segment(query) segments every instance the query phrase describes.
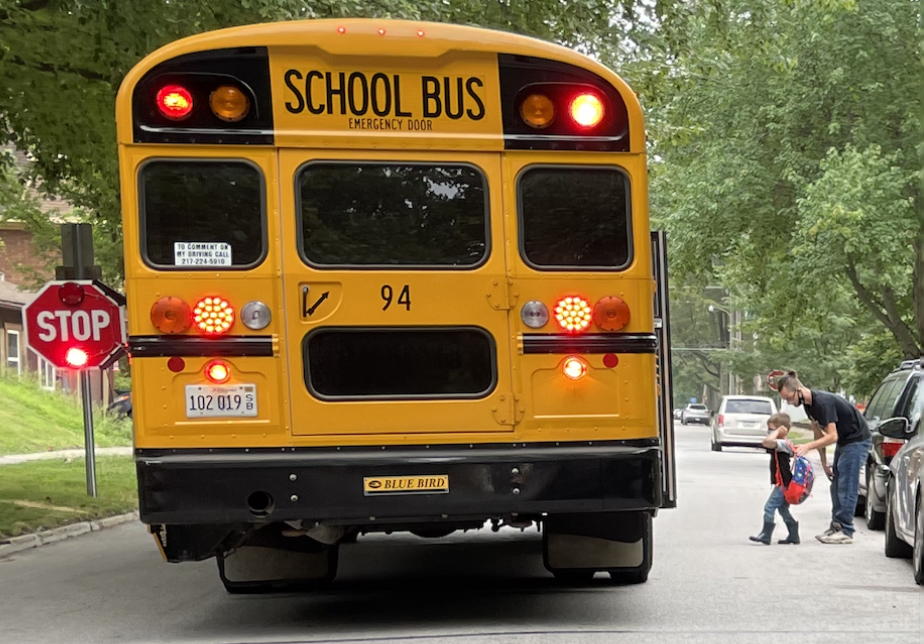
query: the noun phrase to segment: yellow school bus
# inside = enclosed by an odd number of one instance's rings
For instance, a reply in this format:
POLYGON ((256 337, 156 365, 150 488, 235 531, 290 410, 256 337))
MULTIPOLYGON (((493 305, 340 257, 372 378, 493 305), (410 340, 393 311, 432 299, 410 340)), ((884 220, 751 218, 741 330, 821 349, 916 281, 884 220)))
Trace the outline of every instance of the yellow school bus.
POLYGON ((538 524, 543 534, 545 567, 558 578, 578 582, 603 571, 619 582, 643 582, 652 564, 652 516, 675 502, 663 235, 649 231, 644 123, 636 95, 616 74, 581 54, 529 38, 477 28, 387 20, 320 20, 239 27, 190 37, 154 51, 126 76, 117 98, 117 118, 140 513, 168 562, 216 558, 222 581, 230 592, 313 586, 334 579, 340 546, 370 532, 402 532, 438 539, 457 530, 538 524))

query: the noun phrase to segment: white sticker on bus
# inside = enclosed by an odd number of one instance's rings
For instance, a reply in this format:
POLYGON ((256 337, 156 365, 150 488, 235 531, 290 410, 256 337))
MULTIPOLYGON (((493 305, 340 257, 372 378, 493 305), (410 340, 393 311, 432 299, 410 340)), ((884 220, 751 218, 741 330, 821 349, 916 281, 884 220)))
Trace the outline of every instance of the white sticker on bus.
POLYGON ((174 242, 175 266, 232 266, 232 250, 230 244, 221 242, 174 242))

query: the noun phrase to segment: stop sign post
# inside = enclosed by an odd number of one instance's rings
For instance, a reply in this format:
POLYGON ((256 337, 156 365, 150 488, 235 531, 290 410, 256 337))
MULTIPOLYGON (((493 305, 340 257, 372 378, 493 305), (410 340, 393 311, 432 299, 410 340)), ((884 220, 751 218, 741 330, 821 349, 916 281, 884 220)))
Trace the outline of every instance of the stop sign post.
POLYGON ((70 281, 55 281, 47 283, 24 309, 26 339, 29 347, 58 369, 80 370, 80 375, 85 433, 85 447, 87 463, 87 489, 90 496, 97 497, 95 468, 91 385, 88 369, 98 367, 106 367, 114 362, 122 352, 125 342, 125 329, 123 309, 124 297, 99 282, 88 280, 70 281))

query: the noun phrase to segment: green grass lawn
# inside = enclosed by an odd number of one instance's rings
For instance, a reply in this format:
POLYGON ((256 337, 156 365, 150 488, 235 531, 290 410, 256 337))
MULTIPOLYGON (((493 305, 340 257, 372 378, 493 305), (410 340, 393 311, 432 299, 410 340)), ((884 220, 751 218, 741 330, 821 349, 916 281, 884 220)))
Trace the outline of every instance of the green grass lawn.
POLYGON ((83 459, 36 461, 0 467, 0 538, 6 538, 78 522, 102 518, 134 510, 137 506, 137 490, 134 463, 130 457, 99 457, 97 463, 98 499, 86 495, 85 463, 83 459))
MULTIPOLYGON (((83 447, 83 418, 79 399, 62 393, 45 391, 33 382, 12 378, 0 377, 0 451, 0 455, 19 454, 83 447)), ((98 409, 94 413, 96 446, 103 447, 131 445, 131 421, 127 419, 114 419, 98 409)))

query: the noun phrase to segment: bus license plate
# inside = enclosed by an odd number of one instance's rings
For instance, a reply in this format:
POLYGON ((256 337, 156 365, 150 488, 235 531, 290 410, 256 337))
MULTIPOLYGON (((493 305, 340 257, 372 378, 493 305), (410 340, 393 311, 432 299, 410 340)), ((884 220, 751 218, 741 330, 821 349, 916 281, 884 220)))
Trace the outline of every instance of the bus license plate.
POLYGON ((186 414, 187 418, 210 417, 257 417, 256 385, 250 384, 240 384, 238 385, 188 385, 185 389, 185 400, 186 414))

